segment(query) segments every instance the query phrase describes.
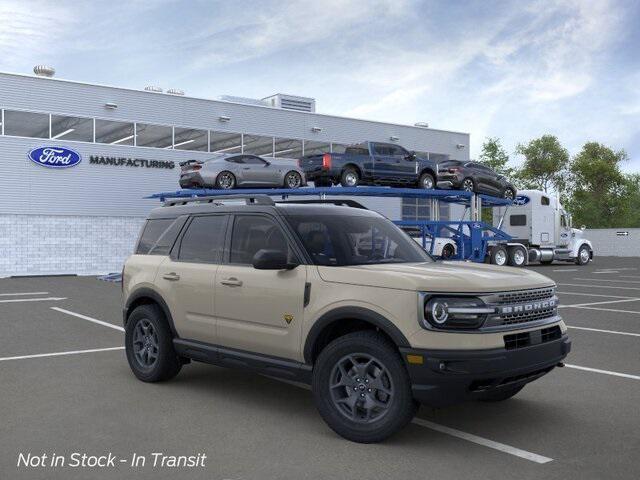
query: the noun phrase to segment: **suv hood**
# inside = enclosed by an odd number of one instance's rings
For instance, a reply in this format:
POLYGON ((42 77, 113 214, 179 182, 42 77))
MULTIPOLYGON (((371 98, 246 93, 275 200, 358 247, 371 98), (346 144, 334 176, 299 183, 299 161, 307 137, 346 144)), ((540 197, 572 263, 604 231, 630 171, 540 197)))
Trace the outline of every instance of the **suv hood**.
POLYGON ((428 262, 421 263, 385 264, 338 267, 319 266, 318 270, 322 279, 328 282, 416 291, 456 293, 485 293, 547 287, 555 285, 552 280, 538 273, 521 268, 504 267, 466 262, 428 262))

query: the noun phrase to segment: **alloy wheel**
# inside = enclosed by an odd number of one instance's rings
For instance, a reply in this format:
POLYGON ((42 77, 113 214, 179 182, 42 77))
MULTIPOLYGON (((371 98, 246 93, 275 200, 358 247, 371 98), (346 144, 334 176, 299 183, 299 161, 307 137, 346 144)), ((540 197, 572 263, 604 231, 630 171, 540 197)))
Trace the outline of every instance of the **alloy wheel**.
POLYGON ((434 187, 434 179, 429 176, 425 176, 423 179, 422 184, 422 188, 425 189, 433 189, 434 187))
POLYGON ((472 192, 473 190, 474 185, 472 180, 470 179, 465 179, 463 183, 462 188, 465 192, 466 191, 472 192))
POLYGON ((301 186, 301 179, 300 175, 296 172, 291 172, 287 174, 286 179, 286 184, 288 188, 295 189, 301 186))
POLYGON ((331 399, 335 408, 343 415, 352 421, 363 424, 368 424, 378 420, 386 415, 394 400, 394 386, 389 372, 382 362, 375 357, 364 353, 355 353, 347 355, 338 361, 332 370, 330 378, 330 387, 331 399))
POLYGON ((586 248, 582 248, 580 251, 580 261, 581 259, 582 263, 586 263, 588 262, 590 258, 590 254, 588 249, 586 248))
POLYGON ((159 345, 157 333, 149 320, 144 318, 139 320, 135 327, 133 339, 133 351, 137 362, 144 368, 150 368, 154 366, 157 361, 159 353, 159 345))
POLYGON ((506 189, 504 193, 504 198, 509 200, 513 200, 514 197, 513 190, 509 189, 506 189))
POLYGON ((224 173, 221 173, 218 179, 218 184, 221 189, 231 189, 233 188, 235 184, 235 180, 231 173, 226 172, 222 172, 224 173))
POLYGON ((353 187, 357 185, 358 178, 356 173, 352 172, 348 172, 345 176, 345 181, 349 187, 353 187))

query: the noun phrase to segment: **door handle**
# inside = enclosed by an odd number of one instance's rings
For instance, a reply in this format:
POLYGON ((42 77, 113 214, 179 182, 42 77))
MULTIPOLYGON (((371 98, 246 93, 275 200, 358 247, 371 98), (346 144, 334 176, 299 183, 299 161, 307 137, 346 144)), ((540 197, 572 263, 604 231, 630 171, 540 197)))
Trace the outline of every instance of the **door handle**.
POLYGON ((176 281, 180 280, 180 275, 179 275, 174 272, 170 272, 172 273, 163 274, 163 278, 170 281, 176 281))
POLYGON ((229 277, 231 278, 224 279, 219 282, 223 285, 231 287, 239 287, 243 285, 243 282, 234 277, 229 277))
POLYGON ((244 167, 243 170, 250 170, 250 167, 244 167))

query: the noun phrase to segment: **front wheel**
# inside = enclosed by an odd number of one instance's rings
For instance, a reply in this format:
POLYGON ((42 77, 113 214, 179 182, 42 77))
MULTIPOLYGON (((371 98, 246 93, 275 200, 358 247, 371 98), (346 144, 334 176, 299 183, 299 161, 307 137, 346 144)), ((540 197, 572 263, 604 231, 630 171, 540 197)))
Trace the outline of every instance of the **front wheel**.
POLYGON ((590 262, 591 257, 590 248, 586 245, 582 245, 579 250, 576 259, 576 264, 581 265, 585 265, 590 262))
POLYGON ((285 176, 284 184, 285 188, 294 189, 299 188, 302 184, 302 178, 300 174, 296 171, 289 171, 285 176))
POLYGON ((312 388, 315 402, 320 414, 330 428, 343 437, 354 442, 365 443, 381 442, 405 426, 416 415, 417 403, 413 400, 409 376, 397 350, 386 338, 374 331, 359 331, 340 337, 329 344, 320 354, 314 367, 312 388))
POLYGON ((435 181, 433 175, 432 175, 428 173, 425 173, 420 176, 419 183, 419 188, 429 190, 434 188, 435 186, 435 181))

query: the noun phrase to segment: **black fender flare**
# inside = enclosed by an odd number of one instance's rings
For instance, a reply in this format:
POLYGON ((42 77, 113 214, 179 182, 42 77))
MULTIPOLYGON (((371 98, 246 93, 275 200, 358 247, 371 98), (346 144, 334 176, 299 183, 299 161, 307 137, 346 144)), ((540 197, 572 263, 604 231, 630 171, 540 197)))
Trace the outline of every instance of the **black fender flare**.
POLYGON ((159 293, 152 289, 147 287, 143 287, 136 290, 128 297, 123 309, 123 324, 126 328, 127 319, 131 311, 131 306, 136 303, 137 300, 144 298, 150 299, 160 307, 164 314, 174 338, 179 338, 173 320, 169 307, 159 293))
POLYGON ((307 336, 304 347, 303 353, 305 362, 309 364, 313 364, 313 352, 316 342, 325 328, 336 322, 343 320, 358 320, 366 322, 378 328, 389 336, 398 347, 410 347, 410 344, 402 332, 389 320, 377 312, 361 307, 351 307, 348 306, 336 308, 324 314, 314 323, 307 336))

